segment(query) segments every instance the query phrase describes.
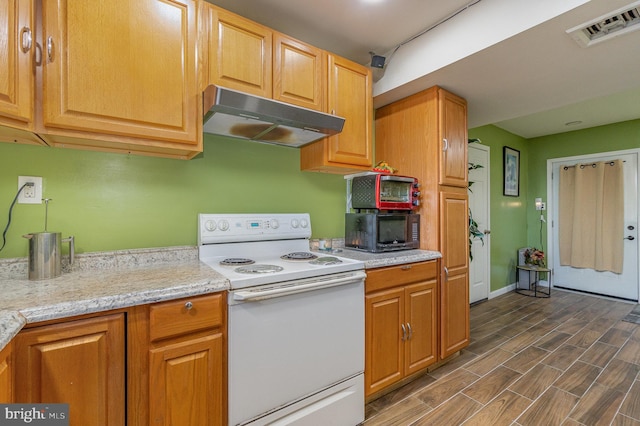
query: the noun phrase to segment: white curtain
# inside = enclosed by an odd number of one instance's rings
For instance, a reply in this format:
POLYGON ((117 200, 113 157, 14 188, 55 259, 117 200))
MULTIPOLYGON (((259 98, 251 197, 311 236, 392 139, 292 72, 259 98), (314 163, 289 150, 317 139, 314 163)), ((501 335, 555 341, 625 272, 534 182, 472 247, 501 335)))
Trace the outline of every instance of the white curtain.
POLYGON ((591 163, 560 167, 559 196, 559 227, 560 265, 622 273, 623 263, 624 208, 623 173, 623 161, 612 161, 591 163))

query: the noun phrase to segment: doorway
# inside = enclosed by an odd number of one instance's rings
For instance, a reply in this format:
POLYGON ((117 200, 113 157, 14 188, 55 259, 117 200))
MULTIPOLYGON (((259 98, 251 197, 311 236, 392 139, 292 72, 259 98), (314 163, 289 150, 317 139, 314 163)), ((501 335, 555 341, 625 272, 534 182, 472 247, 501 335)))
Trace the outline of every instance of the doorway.
POLYGON ((638 256, 638 188, 637 183, 639 150, 627 150, 614 152, 575 157, 570 157, 551 159, 547 162, 548 183, 547 191, 550 207, 546 234, 550 236, 549 255, 553 270, 553 286, 562 288, 637 302, 639 293, 638 256), (605 271, 598 271, 587 268, 578 268, 560 265, 559 246, 559 167, 564 166, 569 166, 582 163, 605 161, 612 161, 617 159, 623 160, 624 179, 624 233, 623 270, 621 274, 605 271))
POLYGON ((469 175, 469 203, 470 215, 477 224, 477 228, 484 235, 480 237, 472 237, 470 243, 470 264, 469 268, 470 304, 483 300, 488 299, 490 286, 490 199, 490 147, 476 143, 468 145, 468 159, 470 166, 469 175), (470 165, 477 165, 482 166, 473 169, 470 165))

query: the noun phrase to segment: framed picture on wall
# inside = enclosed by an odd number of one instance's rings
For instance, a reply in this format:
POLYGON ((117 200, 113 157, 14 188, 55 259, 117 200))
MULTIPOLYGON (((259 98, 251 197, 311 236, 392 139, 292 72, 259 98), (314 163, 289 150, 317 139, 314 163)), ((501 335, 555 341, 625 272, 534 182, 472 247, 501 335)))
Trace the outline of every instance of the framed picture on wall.
POLYGON ((504 145, 503 149, 504 177, 504 185, 503 194, 506 196, 510 196, 519 197, 520 158, 520 151, 514 149, 504 145))

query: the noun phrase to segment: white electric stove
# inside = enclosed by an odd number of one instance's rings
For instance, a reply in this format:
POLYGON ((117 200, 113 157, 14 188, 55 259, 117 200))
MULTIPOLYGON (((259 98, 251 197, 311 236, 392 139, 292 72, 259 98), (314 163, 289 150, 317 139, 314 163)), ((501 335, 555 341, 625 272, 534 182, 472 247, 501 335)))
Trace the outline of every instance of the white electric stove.
POLYGON ((310 426, 325 424, 356 425, 364 421, 364 262, 308 250, 311 231, 310 216, 306 214, 199 214, 198 219, 198 243, 200 260, 227 278, 230 282, 228 320, 229 424, 258 426, 268 424, 310 426))

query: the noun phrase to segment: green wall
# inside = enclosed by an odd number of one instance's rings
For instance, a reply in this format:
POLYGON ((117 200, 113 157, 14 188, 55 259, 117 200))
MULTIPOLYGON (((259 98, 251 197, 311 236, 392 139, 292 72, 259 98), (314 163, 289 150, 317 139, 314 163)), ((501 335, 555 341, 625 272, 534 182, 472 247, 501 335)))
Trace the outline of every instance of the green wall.
MULTIPOLYGON (((49 206, 48 231, 61 232, 63 237, 75 235, 77 253, 123 249, 189 245, 196 245, 196 219, 198 213, 289 212, 310 212, 314 237, 342 237, 344 233, 345 183, 343 176, 299 171, 299 149, 205 135, 204 153, 189 161, 129 155, 0 143, 0 228, 5 229, 9 207, 17 191, 17 176, 43 176, 43 196, 52 200, 49 206)), ((22 234, 44 231, 45 205, 16 204, 13 210, 6 246, 0 254, 3 258, 27 256, 28 244, 22 234)))
MULTIPOLYGON (((534 198, 539 197, 546 201, 547 187, 547 159, 640 148, 640 119, 603 126, 529 139, 525 139, 491 125, 468 130, 470 138, 480 138, 483 144, 491 147, 491 199, 490 203, 491 215, 491 292, 512 284, 515 280, 514 266, 516 250, 521 247, 540 245, 540 229, 539 212, 534 209, 534 198), (506 197, 502 195, 503 175, 502 150, 505 145, 521 151, 521 181, 519 197, 506 197)), ((545 245, 547 236, 545 231, 542 238, 545 245)))

